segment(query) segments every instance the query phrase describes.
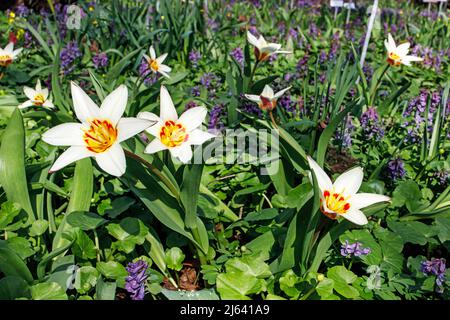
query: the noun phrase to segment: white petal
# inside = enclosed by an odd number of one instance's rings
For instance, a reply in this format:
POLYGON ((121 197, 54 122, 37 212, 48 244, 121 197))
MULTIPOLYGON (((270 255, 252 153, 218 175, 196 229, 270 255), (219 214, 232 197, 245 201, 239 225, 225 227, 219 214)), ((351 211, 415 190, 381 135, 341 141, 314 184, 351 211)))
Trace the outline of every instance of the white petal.
POLYGON ((259 47, 259 42, 257 38, 249 31, 247 31, 247 39, 249 43, 256 47, 259 47))
POLYGON ((9 42, 5 48, 3 49, 5 52, 12 53, 13 51, 14 46, 13 42, 9 42))
POLYGON ((94 119, 99 117, 99 108, 85 92, 77 85, 73 82, 71 82, 71 91, 75 114, 80 121, 86 123, 88 122, 88 120, 94 119))
POLYGON ((396 49, 396 45, 394 40, 391 34, 389 32, 388 37, 388 49, 389 47, 388 51, 394 51, 396 49))
POLYGON ((278 50, 274 53, 279 54, 290 54, 294 53, 292 51, 284 50, 278 50))
POLYGON ((410 43, 408 42, 400 44, 398 47, 397 46, 396 53, 401 57, 402 57, 406 56, 408 52, 410 47, 410 43))
POLYGON ((104 119, 109 119, 115 127, 118 122, 122 116, 125 110, 127 104, 128 94, 128 90, 125 85, 121 85, 108 95, 104 100, 101 105, 100 110, 100 116, 104 119))
POLYGON ((156 138, 150 142, 146 147, 144 153, 152 154, 160 151, 168 149, 168 147, 161 142, 158 138, 156 138))
POLYGON ((271 43, 268 44, 268 45, 261 49, 262 52, 266 52, 273 53, 277 51, 281 48, 281 44, 271 43))
POLYGON ((262 36, 264 35, 260 35, 260 37, 258 39, 258 46, 262 51, 262 48, 269 46, 268 45, 264 37, 262 36))
POLYGON ((160 94, 160 117, 163 122, 170 120, 174 121, 178 120, 178 116, 171 97, 169 93, 165 87, 161 85, 160 94))
POLYGON ((210 139, 212 139, 216 137, 216 135, 203 131, 199 129, 195 129, 189 133, 188 139, 186 142, 191 145, 200 145, 204 143, 206 141, 210 139))
POLYGON ((19 48, 15 50, 12 52, 13 57, 15 58, 20 54, 23 49, 24 48, 19 48))
POLYGON ((342 217, 358 225, 364 225, 368 223, 367 217, 365 216, 363 212, 357 209, 350 209, 349 211, 344 214, 340 215, 342 217))
POLYGON ((261 96, 266 97, 264 98, 272 99, 274 97, 274 93, 272 88, 268 85, 265 85, 265 86, 261 94, 261 96))
POLYGON ((187 163, 192 158, 193 154, 191 147, 188 143, 184 143, 179 146, 172 148, 169 149, 170 152, 172 156, 177 158, 183 163, 187 163))
POLYGON ((158 72, 165 77, 169 79, 170 79, 169 73, 168 75, 165 71, 164 71, 160 69, 159 68, 158 72))
POLYGON ((49 95, 49 92, 47 88, 42 89, 40 90, 42 95, 43 95, 44 99, 44 100, 48 100, 47 99, 49 95))
POLYGON ((150 54, 150 58, 153 60, 157 59, 156 58, 156 54, 154 49, 152 45, 149 50, 150 54))
POLYGON ((30 100, 27 101, 23 103, 18 106, 19 109, 22 109, 33 106, 33 102, 30 100))
POLYGON ((166 58, 168 54, 166 53, 163 54, 156 59, 156 61, 159 63, 157 64, 162 64, 166 58))
POLYGON ((37 92, 40 92, 42 89, 40 80, 38 78, 37 83, 35 88, 37 92))
POLYGON ((245 96, 248 100, 258 103, 261 101, 260 96, 258 95, 245 94, 245 96))
POLYGON ((378 194, 368 193, 359 193, 354 195, 349 198, 350 208, 353 209, 359 209, 364 208, 376 203, 383 202, 389 202, 391 199, 387 196, 378 194))
POLYGON ((147 55, 145 53, 143 56, 144 58, 147 62, 148 63, 150 63, 151 58, 147 55))
POLYGON ((276 99, 283 95, 283 94, 291 88, 291 87, 291 86, 284 89, 281 90, 274 95, 275 100, 276 99))
POLYGON ((54 172, 76 161, 93 155, 93 153, 88 150, 83 146, 72 146, 62 153, 50 169, 49 172, 54 172))
POLYGON ((28 99, 33 100, 36 95, 36 91, 33 89, 29 87, 25 86, 23 89, 25 94, 28 99))
POLYGON ((124 174, 126 169, 126 161, 124 152, 122 148, 119 143, 116 143, 107 150, 106 152, 95 154, 95 158, 100 168, 106 172, 114 176, 118 177, 124 174))
POLYGON ((354 195, 359 189, 361 185, 363 178, 363 169, 360 167, 356 167, 341 174, 336 180, 333 185, 334 190, 339 193, 343 193, 347 195, 354 195))
POLYGON ((166 65, 162 64, 159 67, 159 71, 167 73, 167 72, 171 72, 172 68, 166 65))
POLYGON ((408 55, 402 58, 402 63, 417 62, 423 61, 423 58, 418 57, 414 56, 408 55))
POLYGON ((308 156, 307 158, 309 165, 311 169, 314 173, 316 177, 320 191, 328 190, 331 190, 333 185, 331 180, 325 172, 312 158, 308 156))
POLYGON ((43 105, 43 107, 47 107, 47 108, 51 109, 55 108, 54 103, 53 105, 52 101, 48 100, 46 100, 43 105))
POLYGON ((154 121, 149 121, 144 119, 132 118, 121 118, 117 124, 118 136, 118 142, 122 142, 135 135, 143 131, 155 123, 154 121))
POLYGON ((195 107, 185 111, 180 117, 177 122, 181 124, 186 128, 188 132, 193 130, 200 126, 203 122, 207 114, 207 109, 203 107, 195 107))
POLYGON ((147 132, 156 137, 159 137, 159 133, 160 129, 163 124, 161 119, 155 114, 151 112, 143 111, 145 112, 142 112, 138 113, 137 117, 141 119, 145 119, 150 121, 152 122, 156 122, 156 124, 151 126, 145 130, 147 131, 147 132))
POLYGON ((60 146, 84 146, 85 144, 83 140, 83 125, 79 123, 65 123, 56 126, 52 128, 45 132, 42 136, 42 140, 47 143, 51 145, 60 146))

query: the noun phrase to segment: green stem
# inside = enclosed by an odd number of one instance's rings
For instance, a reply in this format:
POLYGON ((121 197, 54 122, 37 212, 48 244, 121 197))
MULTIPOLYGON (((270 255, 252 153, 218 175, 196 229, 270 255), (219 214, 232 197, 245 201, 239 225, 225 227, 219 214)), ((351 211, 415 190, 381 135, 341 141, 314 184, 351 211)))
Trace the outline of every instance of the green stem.
POLYGON ((377 92, 380 85, 383 77, 386 73, 390 66, 390 65, 391 64, 387 63, 380 76, 377 80, 377 82, 372 93, 371 99, 370 103, 372 107, 373 106, 375 101, 376 92, 377 92))
POLYGON ((97 236, 97 232, 94 228, 93 232, 94 234, 95 248, 96 246, 97 256, 97 261, 100 262, 101 260, 101 253, 99 243, 98 234, 97 236))
POLYGON ((172 193, 174 197, 178 200, 179 200, 179 193, 176 187, 166 178, 162 172, 150 163, 144 159, 133 153, 127 150, 125 150, 125 154, 131 158, 132 158, 140 162, 150 169, 164 184, 172 193))
POLYGON ((309 296, 315 292, 316 288, 315 286, 311 288, 306 294, 302 296, 299 300, 306 300, 309 296))
POLYGON ((257 68, 260 62, 259 60, 256 60, 255 65, 254 63, 250 78, 249 84, 247 90, 248 91, 251 87, 253 83, 253 79, 255 75, 256 71, 257 68))

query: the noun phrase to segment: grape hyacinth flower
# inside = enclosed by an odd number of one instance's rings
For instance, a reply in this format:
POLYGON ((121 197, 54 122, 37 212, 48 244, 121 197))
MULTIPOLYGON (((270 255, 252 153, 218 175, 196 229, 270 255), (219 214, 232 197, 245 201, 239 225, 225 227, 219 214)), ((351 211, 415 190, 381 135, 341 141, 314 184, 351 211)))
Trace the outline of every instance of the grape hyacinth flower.
POLYGON ((210 119, 208 125, 208 129, 216 133, 220 131, 224 128, 224 125, 222 119, 226 114, 225 113, 225 109, 226 111, 225 105, 221 104, 219 104, 214 106, 210 112, 210 119))
POLYGON ((78 58, 82 56, 82 54, 80 50, 76 41, 72 41, 67 44, 67 46, 62 49, 60 53, 61 68, 63 69, 65 75, 69 74, 74 68, 73 66, 73 62, 78 58))
POLYGON ((388 162, 387 167, 388 171, 387 172, 388 177, 392 180, 398 180, 402 178, 406 175, 406 171, 404 167, 404 164, 401 158, 397 158, 388 162))
POLYGON ((94 67, 97 69, 101 68, 102 67, 106 67, 108 64, 108 58, 106 54, 107 53, 101 53, 94 55, 93 58, 94 67))
POLYGON ((232 50, 230 54, 239 64, 242 68, 244 65, 244 55, 243 50, 239 47, 238 47, 233 50, 232 50))
POLYGON ((379 116, 377 110, 373 107, 369 107, 362 115, 360 120, 362 131, 363 129, 364 137, 369 140, 374 139, 378 141, 384 136, 384 131, 380 124, 379 116))
POLYGON ((436 282, 435 282, 437 286, 436 291, 440 293, 444 291, 443 285, 445 280, 446 266, 446 260, 442 258, 438 259, 439 258, 433 258, 433 259, 421 262, 421 270, 424 274, 425 275, 432 275, 436 276, 436 282))
POLYGON ((147 273, 148 265, 144 260, 139 260, 135 263, 129 263, 126 268, 128 275, 126 278, 125 288, 131 295, 131 300, 143 300, 145 295, 145 283, 148 277, 147 273))
POLYGON ((349 258, 353 256, 357 257, 362 256, 368 255, 371 251, 372 250, 368 247, 366 248, 362 248, 362 243, 359 242, 351 243, 350 244, 348 240, 345 240, 345 243, 341 245, 341 248, 340 252, 342 256, 349 258))
POLYGON ((189 60, 194 67, 196 68, 198 66, 198 62, 202 57, 201 53, 199 51, 191 50, 189 54, 189 60))
POLYGON ((443 169, 434 173, 434 176, 437 180, 439 185, 444 186, 446 186, 449 182, 450 178, 450 174, 447 170, 443 169))

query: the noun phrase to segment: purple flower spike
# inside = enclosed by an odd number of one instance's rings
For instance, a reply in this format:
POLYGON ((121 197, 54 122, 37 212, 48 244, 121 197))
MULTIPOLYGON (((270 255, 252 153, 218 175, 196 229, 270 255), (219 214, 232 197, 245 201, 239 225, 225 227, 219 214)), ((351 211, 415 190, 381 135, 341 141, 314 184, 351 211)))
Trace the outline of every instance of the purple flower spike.
POLYGON ((445 280, 446 266, 446 260, 442 258, 438 259, 439 258, 435 258, 421 262, 421 270, 426 276, 432 275, 436 276, 436 282, 435 282, 437 286, 436 291, 439 293, 443 293, 444 290, 443 285, 445 280))
POLYGON ((131 300, 143 300, 145 295, 145 282, 148 276, 146 272, 148 268, 148 264, 142 260, 140 260, 135 263, 129 263, 126 269, 129 274, 126 278, 125 288, 131 295, 131 300))

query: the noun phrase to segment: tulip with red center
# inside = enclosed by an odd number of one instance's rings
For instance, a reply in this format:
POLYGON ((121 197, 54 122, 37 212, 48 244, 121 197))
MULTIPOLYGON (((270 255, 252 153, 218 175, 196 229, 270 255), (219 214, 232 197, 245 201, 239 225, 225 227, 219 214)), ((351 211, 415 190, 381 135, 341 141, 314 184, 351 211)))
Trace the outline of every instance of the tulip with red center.
POLYGON ((81 123, 67 123, 61 124, 45 132, 42 138, 46 143, 57 146, 70 146, 67 150, 60 155, 51 168, 50 172, 56 171, 78 160, 89 157, 94 157, 99 167, 111 175, 120 176, 124 174, 126 169, 125 153, 120 143, 143 131, 156 122, 148 120, 128 117, 122 117, 127 104, 128 90, 123 84, 106 97, 99 108, 82 89, 72 82, 71 87, 72 96, 75 114, 81 123))
POLYGON ((423 60, 422 58, 414 56, 408 55, 408 52, 410 47, 410 43, 408 42, 403 43, 398 46, 396 46, 395 42, 391 34, 388 34, 388 38, 385 42, 385 46, 388 54, 387 61, 390 65, 395 66, 399 66, 403 64, 407 66, 411 66, 411 62, 418 62, 423 60))
POLYGON ((380 202, 389 202, 390 198, 384 195, 369 193, 357 193, 363 181, 363 168, 357 167, 343 173, 333 183, 324 171, 312 158, 308 156, 308 162, 311 169, 316 177, 320 193, 320 209, 324 215, 332 219, 336 219, 340 216, 358 225, 364 225, 368 223, 366 216, 360 209, 367 207, 380 202))
POLYGON ((23 91, 29 100, 25 102, 18 106, 20 110, 21 109, 33 106, 36 107, 42 107, 50 109, 54 108, 52 101, 48 98, 49 92, 47 88, 42 88, 40 80, 38 80, 35 89, 25 86, 23 91))
POLYGON ((201 126, 207 114, 206 108, 202 107, 194 107, 187 110, 178 118, 177 113, 169 93, 163 85, 160 91, 160 117, 150 112, 142 112, 138 114, 138 118, 146 119, 157 123, 146 130, 150 134, 155 137, 146 148, 144 152, 149 154, 168 149, 172 156, 179 159, 181 162, 186 163, 192 158, 193 154, 191 149, 191 145, 199 145, 216 136, 199 129, 201 126))
POLYGON ((154 49, 152 45, 149 50, 150 56, 150 58, 148 55, 144 55, 144 57, 149 65, 149 69, 153 72, 155 73, 159 73, 168 78, 170 78, 171 77, 167 74, 172 71, 170 70, 172 69, 168 66, 163 64, 163 63, 166 58, 168 54, 166 53, 156 58, 156 54, 154 49))
POLYGON ((255 47, 254 51, 257 61, 264 61, 268 59, 271 55, 276 54, 289 54, 293 52, 289 51, 285 51, 281 50, 281 44, 273 43, 268 43, 261 34, 258 39, 249 31, 247 31, 247 38, 249 43, 255 47))
POLYGON ((14 46, 13 42, 11 42, 3 49, 0 48, 0 66, 2 67, 6 67, 10 65, 17 57, 19 53, 24 49, 22 48, 21 48, 14 50, 14 46))
POLYGON ((292 87, 288 87, 284 89, 283 89, 276 93, 275 94, 273 90, 270 86, 266 85, 260 95, 257 95, 245 94, 245 97, 251 101, 257 103, 260 108, 261 109, 265 111, 271 111, 276 107, 277 99, 282 96, 285 92, 291 88, 292 87))

